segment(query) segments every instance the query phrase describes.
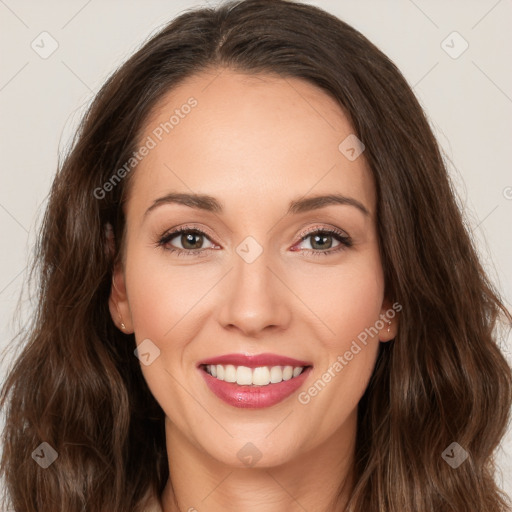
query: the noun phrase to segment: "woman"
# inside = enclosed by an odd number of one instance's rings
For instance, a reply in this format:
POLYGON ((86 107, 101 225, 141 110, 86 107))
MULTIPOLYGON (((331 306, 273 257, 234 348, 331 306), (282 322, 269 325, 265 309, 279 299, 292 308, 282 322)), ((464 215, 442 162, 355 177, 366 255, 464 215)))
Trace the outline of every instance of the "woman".
POLYGON ((73 147, 55 178, 36 256, 41 279, 39 306, 25 347, 3 386, 2 403, 7 410, 2 467, 9 506, 16 511, 255 511, 446 512, 510 510, 508 500, 494 483, 493 454, 506 429, 512 394, 510 369, 495 343, 495 329, 503 318, 512 320, 482 268, 455 201, 443 161, 422 109, 398 69, 359 32, 318 8, 288 1, 250 0, 184 13, 151 39, 108 80, 85 115, 73 147))

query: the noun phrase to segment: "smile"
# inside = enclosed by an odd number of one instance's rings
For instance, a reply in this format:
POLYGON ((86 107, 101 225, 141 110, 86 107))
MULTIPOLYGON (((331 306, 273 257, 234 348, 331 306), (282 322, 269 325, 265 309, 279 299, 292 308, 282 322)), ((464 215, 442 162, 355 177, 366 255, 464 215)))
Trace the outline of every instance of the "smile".
POLYGON ((296 367, 290 366, 274 366, 270 367, 264 366, 254 368, 250 368, 245 366, 223 365, 206 365, 204 368, 207 373, 218 380, 231 383, 235 382, 239 385, 266 386, 295 378, 301 374, 305 368, 301 366, 296 367))
POLYGON ((229 354, 202 361, 198 364, 198 368, 209 390, 217 397, 229 405, 238 408, 263 408, 272 406, 286 399, 301 387, 312 370, 312 365, 308 362, 274 354, 247 355, 243 354, 229 354))

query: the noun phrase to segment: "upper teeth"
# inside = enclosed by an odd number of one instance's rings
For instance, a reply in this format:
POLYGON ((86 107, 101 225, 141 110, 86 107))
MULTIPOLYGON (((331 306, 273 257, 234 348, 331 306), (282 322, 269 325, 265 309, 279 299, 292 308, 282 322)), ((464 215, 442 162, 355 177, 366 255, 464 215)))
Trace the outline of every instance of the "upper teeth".
POLYGON ((224 365, 206 365, 206 372, 216 378, 228 382, 235 382, 239 385, 249 385, 264 386, 270 383, 278 383, 284 380, 288 380, 301 374, 304 367, 281 366, 249 368, 244 366, 224 365))

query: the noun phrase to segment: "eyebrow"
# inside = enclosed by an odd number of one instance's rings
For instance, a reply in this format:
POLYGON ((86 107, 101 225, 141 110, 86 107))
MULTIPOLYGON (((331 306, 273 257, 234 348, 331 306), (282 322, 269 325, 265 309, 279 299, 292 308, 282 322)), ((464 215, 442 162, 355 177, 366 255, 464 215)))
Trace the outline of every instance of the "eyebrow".
MULTIPOLYGON (((359 200, 339 194, 329 194, 327 195, 318 195, 291 201, 288 208, 286 215, 298 214, 319 209, 331 205, 345 205, 355 207, 366 216, 371 216, 369 211, 359 200)), ((170 193, 155 200, 144 214, 144 218, 154 209, 164 204, 179 204, 187 206, 191 208, 198 209, 214 213, 222 213, 223 209, 222 204, 215 198, 211 196, 203 194, 185 193, 170 193)))

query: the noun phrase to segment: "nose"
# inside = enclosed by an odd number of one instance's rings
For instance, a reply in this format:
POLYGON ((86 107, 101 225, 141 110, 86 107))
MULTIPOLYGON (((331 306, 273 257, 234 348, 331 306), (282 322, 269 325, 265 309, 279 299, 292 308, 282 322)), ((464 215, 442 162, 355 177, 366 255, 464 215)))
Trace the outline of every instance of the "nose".
POLYGON ((283 272, 279 270, 279 265, 272 262, 265 250, 256 260, 249 263, 242 258, 235 254, 234 259, 234 267, 223 284, 222 302, 218 314, 218 320, 224 329, 239 330, 244 336, 256 338, 265 331, 272 330, 276 331, 284 330, 288 327, 291 317, 290 305, 293 294, 286 285, 286 280, 283 272))

